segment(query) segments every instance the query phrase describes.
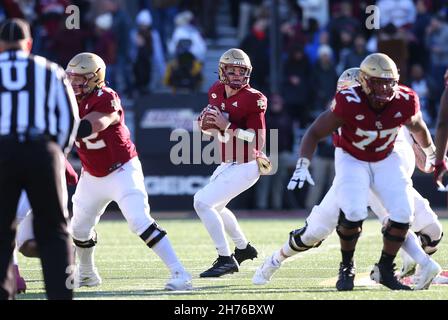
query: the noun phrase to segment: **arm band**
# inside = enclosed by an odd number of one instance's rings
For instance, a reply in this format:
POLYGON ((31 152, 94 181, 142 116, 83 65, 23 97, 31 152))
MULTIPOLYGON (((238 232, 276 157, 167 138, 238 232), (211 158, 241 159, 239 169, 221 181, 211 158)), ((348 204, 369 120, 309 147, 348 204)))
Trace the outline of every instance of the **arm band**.
POLYGON ((84 119, 82 120, 81 120, 79 125, 77 134, 76 138, 79 139, 81 139, 90 136, 92 133, 92 125, 90 122, 90 121, 84 119))
POLYGON ((256 133, 241 129, 238 129, 236 133, 236 137, 239 139, 249 142, 252 142, 255 137, 255 134, 256 133))

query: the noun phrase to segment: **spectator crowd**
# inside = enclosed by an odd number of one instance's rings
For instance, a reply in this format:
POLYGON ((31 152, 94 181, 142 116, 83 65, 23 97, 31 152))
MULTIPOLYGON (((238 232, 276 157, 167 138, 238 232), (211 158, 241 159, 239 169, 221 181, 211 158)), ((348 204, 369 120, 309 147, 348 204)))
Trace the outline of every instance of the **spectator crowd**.
MULTIPOLYGON (((419 95, 424 119, 431 128, 435 126, 439 100, 444 87, 443 75, 448 68, 448 0, 278 0, 279 8, 282 67, 278 70, 270 70, 270 53, 271 0, 136 0, 132 1, 110 0, 0 0, 0 21, 6 18, 20 17, 30 22, 35 43, 32 51, 66 66, 70 58, 78 52, 91 51, 101 56, 107 64, 109 85, 126 97, 135 98, 140 95, 158 91, 187 92, 205 91, 203 69, 207 56, 207 48, 220 40, 218 14, 225 5, 231 26, 235 28, 239 47, 250 56, 253 67, 250 84, 267 95, 270 101, 267 118, 268 129, 279 129, 279 161, 280 169, 295 165, 296 148, 303 132, 321 111, 328 106, 335 92, 337 78, 345 69, 357 66, 371 52, 383 52, 395 60, 400 70, 400 82, 413 88, 419 95), (76 5, 80 10, 80 29, 66 28, 66 19, 72 13, 65 10, 70 5, 76 5), (379 29, 366 29, 366 21, 372 13, 365 10, 370 5, 376 5, 379 13, 379 29), (281 75, 280 92, 270 92, 270 72, 277 72, 281 75)), ((316 183, 315 192, 297 203, 297 197, 272 191, 284 187, 288 173, 281 169, 276 176, 263 177, 255 195, 255 206, 260 209, 305 206, 308 210, 321 199, 334 175, 333 162, 333 149, 331 141, 323 141, 319 147, 312 168, 316 183)))

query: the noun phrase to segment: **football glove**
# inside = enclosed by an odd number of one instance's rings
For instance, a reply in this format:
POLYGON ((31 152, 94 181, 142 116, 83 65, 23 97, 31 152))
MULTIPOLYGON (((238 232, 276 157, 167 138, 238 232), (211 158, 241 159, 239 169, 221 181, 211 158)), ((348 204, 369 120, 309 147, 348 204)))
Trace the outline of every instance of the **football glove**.
POLYGON ((300 189, 304 186, 305 181, 312 185, 314 185, 315 184, 308 169, 310 164, 310 160, 306 158, 299 158, 297 162, 296 168, 292 177, 287 187, 288 190, 294 190, 298 184, 298 188, 300 189))

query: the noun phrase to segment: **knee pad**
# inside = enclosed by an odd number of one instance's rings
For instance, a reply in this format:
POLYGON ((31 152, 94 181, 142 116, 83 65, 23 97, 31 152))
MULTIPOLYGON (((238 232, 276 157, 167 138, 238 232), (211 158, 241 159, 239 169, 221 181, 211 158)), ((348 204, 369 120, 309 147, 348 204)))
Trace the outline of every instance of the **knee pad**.
POLYGON ((74 238, 73 239, 74 244, 78 247, 83 248, 89 248, 94 247, 97 243, 97 235, 96 231, 94 231, 94 235, 91 239, 84 241, 78 240, 74 238))
POLYGON ((344 213, 341 209, 340 212, 338 220, 338 224, 336 230, 337 233, 340 238, 341 239, 345 241, 352 241, 357 239, 360 237, 362 230, 363 220, 357 221, 351 221, 346 218, 344 213), (345 234, 345 232, 348 232, 349 234, 345 234))
POLYGON ((432 240, 430 236, 427 235, 420 232, 416 233, 416 234, 420 240, 422 245, 423 250, 429 255, 431 255, 435 253, 438 249, 438 247, 437 247, 441 240, 443 236, 443 231, 439 239, 433 240, 432 240))
POLYGON ((406 230, 406 233, 409 228, 409 223, 400 223, 393 221, 389 219, 389 220, 385 227, 382 228, 382 231, 383 235, 387 240, 397 242, 404 242, 405 240, 405 236, 402 237, 391 234, 390 232, 392 229, 399 230, 406 230))
POLYGON ((301 238, 301 237, 305 232, 307 228, 307 224, 303 228, 297 229, 290 232, 289 243, 290 248, 294 250, 294 251, 301 252, 308 250, 312 248, 316 248, 320 246, 323 241, 323 240, 318 241, 312 245, 311 246, 307 245, 304 244, 301 238))
POLYGON ((151 248, 156 244, 164 237, 167 235, 166 231, 162 228, 155 222, 153 222, 140 236, 140 237, 147 245, 147 246, 151 248), (151 235, 157 230, 159 232, 157 235, 153 236, 151 235))

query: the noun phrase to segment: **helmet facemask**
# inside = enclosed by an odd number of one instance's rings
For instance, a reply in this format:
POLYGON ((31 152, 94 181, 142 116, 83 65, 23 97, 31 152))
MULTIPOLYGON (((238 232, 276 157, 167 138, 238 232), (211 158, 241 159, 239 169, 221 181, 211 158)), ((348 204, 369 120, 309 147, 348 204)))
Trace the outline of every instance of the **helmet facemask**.
POLYGON ((250 76, 252 69, 245 66, 236 64, 229 64, 219 63, 219 79, 223 84, 227 85, 233 89, 237 90, 242 88, 249 83, 250 76), (238 76, 241 80, 234 78, 238 76))
POLYGON ((69 81, 74 91, 74 92, 77 97, 81 97, 91 92, 93 90, 92 89, 89 85, 90 80, 96 76, 92 73, 84 74, 79 74, 75 73, 67 72, 68 78, 69 81))
POLYGON ((393 99, 395 93, 395 89, 398 83, 397 79, 390 78, 386 78, 366 77, 366 83, 370 90, 369 95, 373 102, 381 107, 385 104, 389 102, 393 99))

